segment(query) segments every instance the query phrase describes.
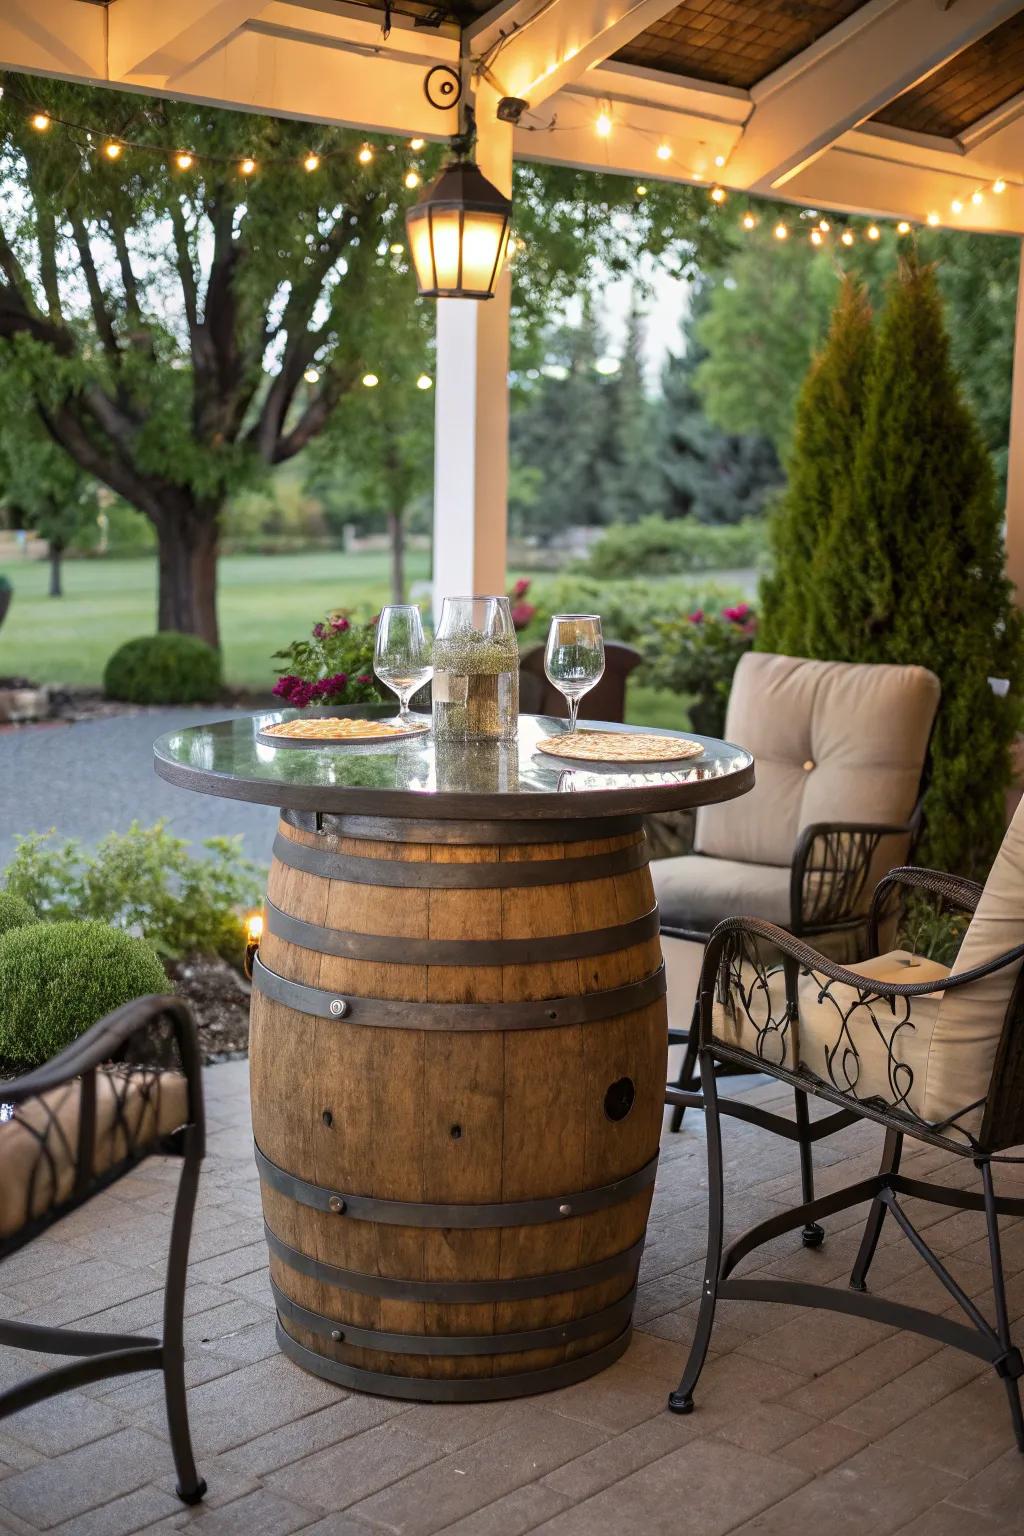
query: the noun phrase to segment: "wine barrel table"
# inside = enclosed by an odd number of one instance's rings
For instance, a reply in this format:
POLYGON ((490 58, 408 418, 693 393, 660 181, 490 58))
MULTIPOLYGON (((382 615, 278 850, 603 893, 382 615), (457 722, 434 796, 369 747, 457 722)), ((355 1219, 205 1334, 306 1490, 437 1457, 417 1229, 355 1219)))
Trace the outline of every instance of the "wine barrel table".
POLYGON ((658 1156, 668 1051, 664 972, 643 815, 736 797, 753 786, 753 759, 741 749, 704 738, 700 759, 639 767, 577 765, 536 753, 537 739, 566 730, 564 720, 522 716, 518 744, 436 744, 430 735, 370 746, 270 747, 256 738, 262 727, 295 714, 281 710, 173 732, 155 744, 157 773, 189 789, 280 806, 260 947, 253 963, 250 1062, 254 1138, 281 1349, 303 1367, 343 1386, 394 1397, 449 1402, 511 1397, 558 1388, 601 1370, 625 1351, 658 1156))

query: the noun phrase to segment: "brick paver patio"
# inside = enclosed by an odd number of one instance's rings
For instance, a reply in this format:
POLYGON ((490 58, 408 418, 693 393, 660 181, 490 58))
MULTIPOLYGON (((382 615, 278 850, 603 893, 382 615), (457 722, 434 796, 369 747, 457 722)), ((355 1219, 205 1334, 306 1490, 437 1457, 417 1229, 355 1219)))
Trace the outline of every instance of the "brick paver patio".
MULTIPOLYGON (((355 1395, 304 1374, 277 1353, 249 1125, 246 1063, 209 1068, 206 1079, 211 1127, 187 1301, 193 1435, 210 1496, 199 1510, 187 1510, 174 1498, 159 1379, 151 1374, 105 1383, 27 1411, 0 1424, 0 1531, 105 1536, 192 1530, 214 1536, 371 1536, 375 1533, 463 1536, 601 1536, 605 1533, 779 1533, 815 1529, 851 1536, 1007 1536, 1024 1531, 1024 1459, 1014 1449, 1002 1385, 981 1361, 862 1320, 761 1304, 723 1303, 695 1414, 677 1418, 666 1411, 693 1326, 704 1248, 703 1117, 688 1114, 682 1134, 665 1140, 633 1343, 621 1363, 588 1382, 525 1402, 471 1406, 414 1406, 355 1395)), ((145 1331, 159 1322, 161 1270, 177 1168, 152 1161, 0 1268, 0 1314, 38 1322, 145 1331)), ((733 1231, 799 1197, 795 1151, 735 1121, 727 1126, 728 1224, 733 1231)), ((991 1306, 980 1215, 912 1209, 969 1293, 991 1306)), ((771 1273, 843 1282, 859 1239, 852 1213, 829 1222, 825 1248, 807 1253, 791 1235, 766 1252, 771 1273)), ((888 1222, 871 1280, 902 1300, 944 1306, 948 1299, 888 1222)), ((818 1148, 821 1191, 875 1169, 881 1133, 861 1125, 818 1148)), ((1005 1254, 1014 1317, 1024 1314, 1024 1223, 1006 1222, 1005 1254)), ((904 1164, 919 1175, 939 1167, 958 1183, 974 1177, 970 1165, 920 1148, 904 1164)), ((26 1357, 0 1353, 0 1381, 14 1380, 26 1357)), ((742 1080, 764 1103, 780 1097, 778 1086, 742 1080)), ((1024 1190, 1024 1173, 1010 1170, 1000 1184, 1024 1190)))

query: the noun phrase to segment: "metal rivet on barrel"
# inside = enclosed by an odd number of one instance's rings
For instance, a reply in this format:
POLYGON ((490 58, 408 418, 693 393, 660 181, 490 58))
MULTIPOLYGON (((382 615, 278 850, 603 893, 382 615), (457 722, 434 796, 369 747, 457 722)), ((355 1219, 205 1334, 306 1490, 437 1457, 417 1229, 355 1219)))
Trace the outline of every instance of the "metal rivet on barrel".
POLYGON ((559 1214, 563 1216, 567 1216, 571 1214, 572 1210, 571 1205, 567 1203, 559 1204, 559 1214))
POLYGON ((556 1010, 547 1010, 546 1017, 551 1020, 555 1020, 558 1016, 556 1010))
POLYGON ((332 1213, 339 1214, 345 1212, 345 1202, 340 1196, 334 1195, 330 1197, 328 1204, 329 1209, 332 1213))
POLYGON ((330 1004, 330 1013, 336 1017, 344 1017, 348 1011, 348 1004, 344 999, 338 998, 333 998, 330 1004))
POLYGON ((332 1340, 339 1342, 343 1340, 344 1336, 342 1331, 338 1329, 332 1329, 330 1335, 332 1340))

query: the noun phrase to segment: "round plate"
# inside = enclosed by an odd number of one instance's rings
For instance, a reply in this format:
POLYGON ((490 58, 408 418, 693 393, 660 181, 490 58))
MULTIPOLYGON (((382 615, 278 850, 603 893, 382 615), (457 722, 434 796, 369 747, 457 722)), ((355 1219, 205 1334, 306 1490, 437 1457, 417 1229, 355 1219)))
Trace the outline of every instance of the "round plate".
MULTIPOLYGON (((263 730, 255 732, 256 741, 264 746, 310 749, 377 745, 405 740, 410 737, 420 736, 430 731, 430 721, 404 729, 377 730, 376 733, 356 736, 316 737, 297 736, 263 730)), ((367 724, 379 727, 386 722, 368 719, 367 724)), ((325 719, 336 717, 321 717, 318 723, 324 723, 325 719)), ((298 722, 287 722, 292 725, 298 722)))
POLYGON ((657 764, 693 759, 704 755, 705 747, 699 743, 685 738, 661 736, 638 732, 605 732, 589 730, 580 730, 543 738, 536 743, 536 751, 568 761, 589 764, 633 765, 640 764, 657 764))

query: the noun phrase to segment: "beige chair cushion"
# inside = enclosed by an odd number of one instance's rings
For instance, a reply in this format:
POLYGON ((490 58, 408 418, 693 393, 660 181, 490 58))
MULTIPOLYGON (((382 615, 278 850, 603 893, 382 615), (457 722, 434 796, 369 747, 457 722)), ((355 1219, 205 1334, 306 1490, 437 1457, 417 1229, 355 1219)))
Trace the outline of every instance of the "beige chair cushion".
MULTIPOLYGON (((902 823, 908 820, 916 802, 930 731, 939 701, 939 682, 932 673, 918 666, 857 665, 750 652, 741 659, 734 676, 725 729, 725 737, 755 753, 757 782, 750 793, 730 803, 700 808, 696 817, 695 851, 718 858, 767 866, 789 866, 801 829, 816 822, 902 823)), ((869 893, 880 876, 907 856, 906 838, 886 839, 878 851, 867 887, 869 893)))
POLYGON ((650 867, 663 924, 709 933, 722 918, 738 915, 754 915, 788 927, 790 918, 790 868, 743 863, 728 859, 686 855, 652 862, 650 867))
MULTIPOLYGON (((78 1079, 20 1105, 13 1119, 0 1122, 0 1238, 9 1238, 29 1221, 38 1218, 69 1199, 75 1188, 82 1084, 78 1079)), ((128 1074, 113 1069, 96 1073, 96 1118, 93 1171, 102 1174, 133 1151, 149 1145, 188 1122, 188 1096, 186 1079, 178 1073, 135 1070, 128 1074)))

